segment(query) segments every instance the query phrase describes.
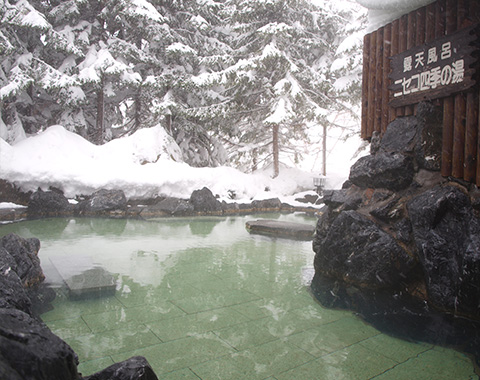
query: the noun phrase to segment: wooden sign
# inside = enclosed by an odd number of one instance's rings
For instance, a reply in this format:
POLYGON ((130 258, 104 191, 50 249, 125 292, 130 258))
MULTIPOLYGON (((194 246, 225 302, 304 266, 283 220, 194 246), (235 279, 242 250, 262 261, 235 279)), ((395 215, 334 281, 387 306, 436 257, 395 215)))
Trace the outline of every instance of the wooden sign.
POLYGON ((445 97, 449 95, 472 87, 475 83, 474 75, 478 68, 478 54, 479 50, 478 39, 479 24, 442 37, 427 44, 413 48, 391 57, 391 72, 389 76, 391 80, 390 91, 391 89, 389 106, 396 107, 418 103, 422 101, 445 97))

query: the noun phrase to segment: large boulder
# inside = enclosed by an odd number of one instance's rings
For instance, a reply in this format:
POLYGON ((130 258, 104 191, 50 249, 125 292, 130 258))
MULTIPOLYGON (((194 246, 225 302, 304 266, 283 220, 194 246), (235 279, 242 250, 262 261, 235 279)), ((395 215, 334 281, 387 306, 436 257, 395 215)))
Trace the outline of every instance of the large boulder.
POLYGON ((162 200, 153 205, 146 207, 140 212, 140 216, 144 218, 159 216, 184 216, 193 214, 194 208, 192 204, 187 200, 182 199, 178 198, 173 198, 169 197, 162 200))
POLYGON ((418 257, 425 275, 426 283, 430 302, 441 309, 466 313, 480 317, 480 286, 480 219, 474 214, 468 194, 454 186, 437 187, 414 198, 408 204, 408 210, 412 226, 418 257))
POLYGON ((44 191, 39 189, 32 194, 28 203, 27 213, 31 217, 36 217, 57 216, 68 215, 73 210, 67 198, 59 191, 55 190, 44 191))
POLYGON ((31 313, 31 301, 20 278, 17 273, 17 265, 14 259, 5 248, 0 247, 0 308, 11 308, 20 310, 27 313, 31 313))
POLYGON ((222 214, 222 204, 213 194, 208 188, 205 187, 201 189, 193 191, 190 198, 190 202, 193 206, 195 212, 215 214, 222 214))
POLYGON ((375 155, 365 156, 361 158, 351 167, 349 179, 352 183, 360 187, 366 188, 370 187, 375 188, 384 188, 396 191, 404 189, 410 185, 413 179, 415 173, 414 168, 414 163, 412 157, 401 153, 396 153, 380 152, 375 155))
POLYGON ((14 234, 8 234, 0 239, 0 247, 3 247, 13 259, 15 262, 15 267, 13 269, 17 274, 25 287, 31 287, 40 284, 45 278, 40 264, 40 260, 38 256, 38 252, 40 248, 40 241, 36 238, 30 238, 26 239, 14 234))
POLYGON ((93 215, 116 214, 124 215, 127 208, 127 200, 123 190, 110 190, 102 189, 93 193, 86 199, 78 203, 76 208, 76 212, 81 215, 93 215))
POLYGON ((76 369, 77 365, 77 357, 73 350, 63 341, 51 332, 46 325, 21 310, 13 309, 0 309, 0 368, 14 377, 1 377, 7 379, 18 377, 24 380, 78 380, 79 376, 76 369))
POLYGON ((415 265, 415 260, 388 234, 377 225, 366 217, 354 211, 344 211, 339 214, 332 223, 326 235, 318 234, 314 242, 314 249, 316 253, 314 264, 316 273, 329 278, 340 279, 347 284, 354 285, 360 288, 396 288, 404 278, 408 277, 415 265))

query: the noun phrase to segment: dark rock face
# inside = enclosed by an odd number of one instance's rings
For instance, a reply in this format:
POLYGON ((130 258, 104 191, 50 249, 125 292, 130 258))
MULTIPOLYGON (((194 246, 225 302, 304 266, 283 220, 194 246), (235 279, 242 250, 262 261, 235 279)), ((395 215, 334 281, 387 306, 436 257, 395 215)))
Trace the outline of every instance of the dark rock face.
POLYGON ((475 216, 468 195, 455 186, 447 186, 435 188, 416 197, 408 203, 408 209, 412 225, 414 238, 420 263, 425 273, 426 283, 430 301, 440 308, 480 316, 480 290, 478 286, 480 279, 480 219, 475 216))
POLYGON ((81 215, 89 215, 105 213, 116 211, 125 212, 127 205, 127 200, 123 191, 121 190, 109 190, 101 189, 92 194, 89 198, 79 203, 76 208, 77 212, 81 215))
POLYGON ((6 249, 0 246, 0 273, 3 275, 0 275, 0 308, 11 308, 20 310, 30 314, 31 311, 31 302, 29 297, 28 297, 22 282, 16 271, 16 262, 6 249))
POLYGON ((358 311, 363 317, 383 330, 416 339, 423 339, 440 344, 461 344, 461 348, 480 358, 480 206, 480 193, 475 187, 461 181, 452 182, 438 174, 441 142, 441 119, 435 107, 425 104, 419 106, 417 116, 399 118, 389 125, 381 140, 377 141, 371 155, 361 158, 352 166, 348 185, 344 189, 326 193, 324 199, 327 208, 318 221, 313 246, 315 253, 315 274, 311 287, 316 298, 326 306, 349 308, 358 311))
POLYGON ((76 368, 77 362, 76 356, 72 349, 63 341, 51 332, 48 327, 23 311, 12 309, 0 309, 0 340, 1 366, 7 369, 11 374, 18 374, 19 379, 52 380, 60 380, 79 379, 76 368))
POLYGON ((406 155, 399 153, 389 153, 381 152, 373 156, 365 156, 361 158, 352 166, 349 178, 352 183, 360 187, 384 188, 396 191, 401 190, 409 186, 413 179, 414 173, 413 159, 406 155))
POLYGON ((252 207, 258 211, 260 211, 280 210, 280 209, 282 205, 281 201, 277 198, 269 198, 271 199, 258 200, 254 200, 252 203, 252 207))
POLYGON ((190 198, 190 202, 195 212, 218 213, 222 213, 222 206, 221 202, 216 199, 212 192, 208 188, 204 187, 203 189, 193 191, 190 198))
POLYGON ((158 379, 148 362, 144 357, 136 356, 122 362, 114 364, 111 366, 93 375, 85 377, 85 380, 154 380, 158 379))
POLYGON ((40 261, 38 257, 38 252, 40 248, 40 241, 35 238, 25 239, 14 234, 10 234, 3 237, 0 241, 0 247, 3 247, 13 259, 15 262, 15 267, 13 269, 17 274, 25 287, 29 287, 40 284, 45 278, 42 270, 40 266, 40 261))
POLYGON ((352 284, 364 288, 373 288, 396 287, 401 281, 407 277, 414 266, 414 260, 397 243, 394 239, 366 217, 354 211, 344 211, 334 220, 326 236, 320 243, 317 239, 315 246, 316 250, 315 263, 315 272, 329 278, 341 279, 347 284, 352 284))
POLYGON ((32 194, 29 201, 28 206, 27 212, 29 216, 34 217, 57 216, 65 215, 71 212, 72 208, 67 199, 61 192, 55 191, 43 191, 39 189, 32 194))
POLYGON ((32 193, 24 193, 13 184, 3 179, 0 179, 0 200, 3 202, 10 202, 26 206, 28 204, 31 194, 32 193))
POLYGON ((191 215, 194 211, 193 205, 186 200, 181 199, 177 198, 166 198, 155 204, 146 208, 140 212, 140 216, 146 218, 155 215, 176 216, 180 216, 191 215))

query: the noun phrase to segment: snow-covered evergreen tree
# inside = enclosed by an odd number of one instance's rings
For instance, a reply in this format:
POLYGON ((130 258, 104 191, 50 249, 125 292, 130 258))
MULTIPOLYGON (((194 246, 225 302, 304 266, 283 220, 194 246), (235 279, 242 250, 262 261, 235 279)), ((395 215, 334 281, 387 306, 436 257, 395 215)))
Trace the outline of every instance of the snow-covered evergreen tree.
POLYGON ((25 133, 35 133, 52 119, 52 115, 59 110, 59 100, 62 89, 77 85, 76 78, 59 70, 57 65, 59 57, 82 54, 79 50, 54 29, 43 14, 34 7, 35 3, 24 0, 12 3, 7 0, 2 0, 0 15, 0 47, 1 51, 0 80, 0 111, 3 121, 1 125, 1 134, 8 142, 15 142, 24 137, 25 133))
MULTIPOLYGON (((349 108, 345 102, 359 96, 352 90, 349 97, 340 98, 336 83, 348 68, 331 70, 338 48, 346 35, 344 15, 327 4, 323 7, 316 7, 306 0, 279 0, 257 1, 231 0, 226 2, 229 13, 229 23, 225 29, 233 37, 231 41, 233 63, 222 70, 202 74, 195 78, 199 84, 223 88, 221 101, 209 108, 216 130, 230 146, 231 157, 236 164, 254 169, 261 165, 275 163, 274 175, 278 174, 279 154, 287 155, 293 160, 299 160, 308 137, 307 128, 310 122, 327 123, 326 114, 349 108)), ((360 78, 351 81, 351 90, 360 78)), ((361 57, 361 51, 356 54, 361 57)))

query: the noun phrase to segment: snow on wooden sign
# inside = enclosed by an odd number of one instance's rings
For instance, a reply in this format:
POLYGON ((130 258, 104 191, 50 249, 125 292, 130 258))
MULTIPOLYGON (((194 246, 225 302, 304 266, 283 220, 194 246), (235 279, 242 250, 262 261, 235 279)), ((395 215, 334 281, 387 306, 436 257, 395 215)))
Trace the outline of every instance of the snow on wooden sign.
POLYGON ((478 40, 480 24, 460 30, 456 32, 420 46, 418 46, 391 57, 391 84, 389 88, 391 92, 389 106, 396 107, 418 103, 422 101, 445 97, 449 95, 472 87, 475 83, 475 75, 478 58, 479 44, 478 40))

